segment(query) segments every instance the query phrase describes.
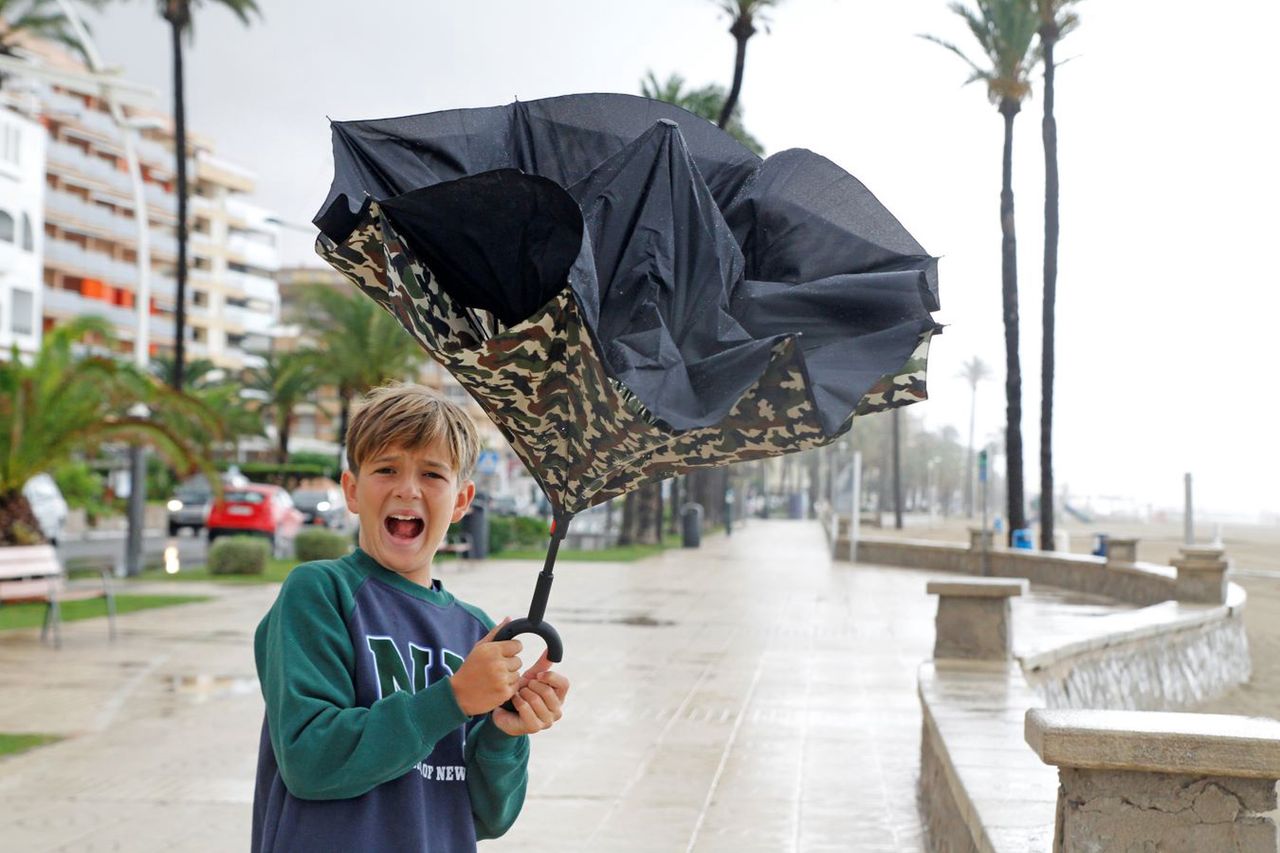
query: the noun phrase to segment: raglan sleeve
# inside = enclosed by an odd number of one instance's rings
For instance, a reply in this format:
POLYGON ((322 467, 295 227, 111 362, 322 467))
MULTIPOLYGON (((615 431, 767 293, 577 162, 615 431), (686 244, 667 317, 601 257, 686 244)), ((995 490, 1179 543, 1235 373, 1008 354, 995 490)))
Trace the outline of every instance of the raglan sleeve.
MULTIPOLYGON (((464 758, 467 771, 466 776, 476 834, 479 840, 496 838, 508 831, 520 814, 527 790, 530 747, 528 735, 512 737, 503 732, 493 724, 489 715, 474 721, 467 736, 464 758)), ((466 604, 467 609, 482 623, 486 632, 495 624, 483 611, 466 604)))
POLYGON ((355 657, 347 626, 353 599, 340 578, 317 567, 302 567, 290 573, 270 613, 259 628, 255 643, 255 655, 266 708, 271 743, 284 785, 296 798, 320 800, 356 797, 409 771, 443 737, 469 720, 459 707, 447 678, 415 694, 400 690, 366 707, 356 706, 355 657))

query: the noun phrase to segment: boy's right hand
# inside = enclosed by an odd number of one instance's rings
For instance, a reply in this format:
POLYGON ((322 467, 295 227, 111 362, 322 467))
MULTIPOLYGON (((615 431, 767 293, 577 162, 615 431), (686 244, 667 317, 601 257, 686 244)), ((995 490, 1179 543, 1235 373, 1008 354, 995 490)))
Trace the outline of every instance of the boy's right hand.
POLYGON ((522 649, 522 644, 517 638, 495 643, 494 638, 497 632, 511 620, 506 618, 477 643, 451 678, 455 698, 461 710, 470 717, 484 714, 499 706, 514 694, 518 682, 521 662, 518 656, 522 649))

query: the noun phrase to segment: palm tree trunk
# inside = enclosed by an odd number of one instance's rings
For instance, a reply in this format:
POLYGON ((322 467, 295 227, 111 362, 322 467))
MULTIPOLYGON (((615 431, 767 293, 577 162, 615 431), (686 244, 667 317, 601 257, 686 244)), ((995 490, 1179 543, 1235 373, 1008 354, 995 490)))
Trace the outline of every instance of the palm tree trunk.
POLYGON ((1044 114, 1042 128, 1045 162, 1045 237, 1044 242, 1043 339, 1041 377, 1042 394, 1040 448, 1040 549, 1054 550, 1054 532, 1055 510, 1052 453, 1052 434, 1055 339, 1055 311, 1058 243, 1059 239, 1059 190, 1056 124, 1054 113, 1054 48, 1057 38, 1057 25, 1051 22, 1041 29, 1045 68, 1044 114))
POLYGON ((742 85, 745 66, 745 58, 748 40, 756 32, 750 17, 739 15, 735 20, 729 31, 735 38, 736 46, 734 76, 731 87, 723 105, 717 124, 722 130, 726 127, 736 107, 742 85))
POLYGON ((1008 536, 1011 544, 1013 530, 1025 528, 1023 482, 1021 419, 1021 381, 1019 351, 1019 324, 1016 259, 1016 241, 1012 179, 1013 123, 1020 106, 1016 100, 1002 99, 999 110, 1004 119, 1003 170, 1000 212, 1002 235, 1002 278, 1003 316, 1005 328, 1007 377, 1006 382, 1007 410, 1006 449, 1008 516, 1009 525, 1008 536))
MULTIPOLYGON (((185 350, 187 253, 187 206, 186 139, 183 69, 182 28, 179 22, 171 22, 171 30, 173 57, 174 111, 177 203, 177 252, 174 375, 174 389, 183 389, 185 350)), ((145 210, 136 213, 143 216, 147 215, 145 210)))
POLYGON ((0 495, 0 547, 40 544, 46 541, 38 522, 28 501, 20 488, 11 492, 0 495))
POLYGON ((342 471, 344 460, 346 440, 348 429, 351 400, 351 393, 347 391, 339 391, 339 421, 337 439, 338 451, 338 468, 342 471))

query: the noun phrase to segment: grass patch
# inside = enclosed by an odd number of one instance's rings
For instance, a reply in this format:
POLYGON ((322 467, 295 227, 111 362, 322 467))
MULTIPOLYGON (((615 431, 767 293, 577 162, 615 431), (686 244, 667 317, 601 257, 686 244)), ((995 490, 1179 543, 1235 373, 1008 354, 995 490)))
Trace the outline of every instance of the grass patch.
POLYGON ((184 567, 177 574, 171 575, 160 569, 148 569, 137 577, 143 581, 208 581, 229 584, 258 584, 282 582, 291 570, 300 563, 295 559, 272 559, 268 560, 264 573, 260 575, 215 575, 209 572, 206 565, 190 568, 184 567))
MULTIPOLYGON (((116 612, 120 614, 155 608, 172 606, 208 600, 207 596, 163 595, 115 595, 116 612)), ((0 630, 39 627, 43 624, 47 605, 41 603, 8 604, 0 608, 0 630)), ((68 601, 61 605, 61 619, 65 622, 106 616, 106 603, 104 599, 68 601)))
POLYGON ((31 749, 61 740, 60 736, 40 734, 18 734, 0 733, 0 756, 15 755, 31 749))

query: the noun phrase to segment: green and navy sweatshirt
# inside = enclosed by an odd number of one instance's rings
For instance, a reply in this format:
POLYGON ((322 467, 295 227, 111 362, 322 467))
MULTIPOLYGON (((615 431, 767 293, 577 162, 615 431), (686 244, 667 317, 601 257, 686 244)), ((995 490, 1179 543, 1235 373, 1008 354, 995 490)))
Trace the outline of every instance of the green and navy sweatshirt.
POLYGON ((452 597, 437 580, 428 589, 382 567, 361 549, 343 559, 308 563, 293 569, 255 635, 255 658, 267 709, 260 744, 253 819, 252 851, 407 851, 441 853, 475 850, 477 838, 498 837, 512 825, 522 806, 527 783, 528 737, 509 737, 484 717, 469 718, 458 706, 449 678, 493 624, 483 612, 452 597))

